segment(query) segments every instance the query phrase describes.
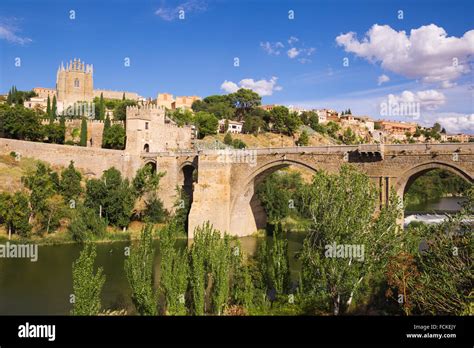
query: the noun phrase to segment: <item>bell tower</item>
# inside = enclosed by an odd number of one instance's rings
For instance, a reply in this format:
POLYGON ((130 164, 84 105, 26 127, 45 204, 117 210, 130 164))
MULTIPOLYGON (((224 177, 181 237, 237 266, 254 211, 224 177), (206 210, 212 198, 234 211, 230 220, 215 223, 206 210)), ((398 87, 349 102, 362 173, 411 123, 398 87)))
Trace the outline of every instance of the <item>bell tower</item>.
POLYGON ((65 68, 62 62, 59 67, 57 73, 56 87, 57 95, 57 101, 63 103, 63 105, 71 105, 77 102, 82 101, 91 102, 93 99, 93 66, 80 61, 80 59, 75 59, 66 64, 65 68))

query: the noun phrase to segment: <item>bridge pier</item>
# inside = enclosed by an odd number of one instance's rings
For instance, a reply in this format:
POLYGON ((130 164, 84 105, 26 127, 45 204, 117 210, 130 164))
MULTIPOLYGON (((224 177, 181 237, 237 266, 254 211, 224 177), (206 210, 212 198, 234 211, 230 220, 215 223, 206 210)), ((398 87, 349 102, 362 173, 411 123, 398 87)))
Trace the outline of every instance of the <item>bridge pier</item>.
POLYGON ((200 226, 207 221, 211 223, 215 229, 219 230, 223 233, 230 232, 230 207, 231 187, 230 176, 232 163, 223 163, 219 155, 208 155, 204 154, 199 156, 199 167, 198 182, 194 184, 193 201, 188 218, 188 238, 193 239, 195 228, 200 226))

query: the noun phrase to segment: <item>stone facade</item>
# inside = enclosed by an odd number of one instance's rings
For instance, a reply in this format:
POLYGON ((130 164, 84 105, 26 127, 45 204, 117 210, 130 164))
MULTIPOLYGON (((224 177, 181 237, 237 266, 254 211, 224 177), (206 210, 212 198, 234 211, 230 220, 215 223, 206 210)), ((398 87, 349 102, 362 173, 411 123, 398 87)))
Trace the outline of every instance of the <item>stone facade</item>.
POLYGON ((52 101, 53 97, 56 96, 56 89, 37 87, 32 90, 37 94, 38 98, 42 98, 47 99, 48 95, 49 96, 51 101, 52 101))
POLYGON ((94 95, 93 92, 93 65, 86 65, 79 60, 73 59, 75 60, 69 62, 65 68, 62 63, 57 72, 57 80, 56 84, 57 98, 58 103, 62 103, 63 109, 77 102, 84 101, 88 102, 92 101, 94 95))
POLYGON ((137 101, 145 99, 144 98, 134 92, 119 91, 107 90, 96 89, 92 92, 94 97, 100 97, 103 93, 103 97, 107 99, 113 99, 122 100, 124 93, 126 99, 137 101))
POLYGON ((190 126, 179 127, 165 116, 165 108, 157 105, 147 104, 148 105, 126 107, 126 125, 127 139, 126 150, 131 153, 138 154, 145 152, 155 152, 187 150, 191 149, 194 136, 194 129, 190 126))
POLYGON ((158 93, 156 101, 157 105, 165 108, 171 110, 182 109, 186 110, 190 110, 194 101, 201 100, 201 98, 197 96, 177 96, 175 99, 172 94, 166 93, 158 93))
MULTIPOLYGON (((368 175, 379 190, 379 208, 387 203, 392 188, 401 198, 409 185, 419 176, 433 169, 442 169, 452 172, 470 182, 474 182, 474 144, 363 145, 351 146, 331 146, 234 150, 230 153, 222 153, 229 150, 180 151, 148 152, 142 151, 140 142, 123 151, 96 148, 38 143, 8 139, 0 139, 0 154, 7 155, 13 151, 23 156, 35 158, 57 166, 66 167, 72 159, 76 165, 87 177, 100 177, 104 170, 114 167, 121 171, 124 176, 132 178, 138 169, 147 164, 152 164, 158 171, 166 173, 160 182, 159 194, 164 203, 165 208, 172 211, 176 195, 176 187, 192 186, 192 203, 189 215, 189 237, 193 238, 193 230, 207 221, 211 222, 215 228, 237 236, 251 235, 263 223, 260 205, 254 195, 255 188, 265 177, 279 169, 292 165, 296 165, 314 172, 324 170, 333 173, 338 172, 343 164, 349 163, 368 175), (190 166, 198 171, 197 182, 190 182, 189 173, 190 166)), ((144 122, 157 116, 157 106, 142 110, 129 110, 138 115, 131 124, 142 128, 144 122)))
POLYGON ((470 182, 474 182, 474 144, 428 144, 424 145, 383 145, 333 146, 307 147, 276 149, 247 149, 238 156, 240 150, 236 150, 227 157, 223 156, 222 150, 205 150, 198 155, 198 182, 194 184, 193 201, 189 217, 189 234, 192 239, 192 230, 206 221, 210 221, 219 231, 226 231, 232 235, 244 236, 254 233, 258 227, 258 209, 256 209, 254 191, 259 182, 276 170, 292 165, 297 165, 313 172, 324 170, 333 173, 338 172, 343 164, 350 163, 369 176, 379 190, 379 206, 387 204, 392 187, 402 199, 406 189, 415 178, 432 169, 443 169, 456 174, 470 182))
POLYGON ((74 161, 76 167, 82 171, 87 177, 100 177, 105 170, 114 167, 119 170, 127 177, 132 177, 140 166, 141 162, 139 156, 133 156, 123 151, 87 147, 63 145, 41 143, 0 138, 0 154, 7 155, 13 151, 23 157, 29 157, 44 161, 55 166, 65 167, 69 165, 70 161, 74 161))
MULTIPOLYGON (((104 125, 104 121, 100 120, 87 120, 87 147, 101 148, 102 144, 103 133, 104 125)), ((81 122, 83 121, 80 119, 67 119, 65 122, 66 128, 65 141, 79 142, 80 138, 81 122)), ((111 125, 116 124, 124 125, 123 121, 111 121, 111 125)), ((42 121, 42 124, 48 124, 51 122, 47 119, 42 121)), ((59 124, 59 119, 54 122, 59 124)))

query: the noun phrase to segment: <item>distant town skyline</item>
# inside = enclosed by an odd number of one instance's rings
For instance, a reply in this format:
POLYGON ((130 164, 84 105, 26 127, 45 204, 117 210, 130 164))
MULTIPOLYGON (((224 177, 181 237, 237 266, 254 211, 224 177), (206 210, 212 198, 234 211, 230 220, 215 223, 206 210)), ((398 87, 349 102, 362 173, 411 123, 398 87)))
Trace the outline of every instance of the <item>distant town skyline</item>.
POLYGON ((38 87, 55 88, 57 66, 77 57, 94 67, 94 88, 135 92, 145 97, 156 98, 157 94, 167 92, 176 95, 207 95, 230 93, 241 87, 253 89, 263 97, 263 103, 290 105, 306 108, 332 108, 340 111, 350 108, 354 114, 431 125, 437 121, 451 133, 474 133, 474 81, 473 77, 474 31, 469 13, 473 13, 474 5, 471 1, 448 2, 408 1, 317 1, 245 1, 114 1, 101 3, 84 1, 49 1, 34 2, 5 0, 0 5, 0 90, 4 94, 13 85, 22 90, 38 87), (420 108, 420 117, 416 119, 409 115, 381 115, 381 104, 390 103, 416 103, 420 108))

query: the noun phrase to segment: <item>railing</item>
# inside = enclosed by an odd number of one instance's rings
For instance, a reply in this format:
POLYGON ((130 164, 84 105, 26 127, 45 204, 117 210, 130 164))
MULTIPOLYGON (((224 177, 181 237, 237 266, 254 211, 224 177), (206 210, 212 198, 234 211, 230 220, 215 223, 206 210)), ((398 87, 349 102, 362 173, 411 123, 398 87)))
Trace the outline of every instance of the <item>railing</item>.
MULTIPOLYGON (((310 153, 327 154, 342 154, 353 151, 366 152, 395 153, 405 152, 416 153, 429 153, 433 152, 442 153, 450 153, 459 152, 464 154, 469 153, 474 154, 474 143, 443 143, 441 144, 370 144, 348 145, 336 145, 285 147, 261 148, 246 148, 245 151, 255 151, 257 155, 292 154, 306 154, 310 153)), ((142 155, 147 157, 154 156, 199 155, 216 155, 223 149, 200 149, 198 150, 188 150, 166 151, 151 153, 143 153, 142 155)))

